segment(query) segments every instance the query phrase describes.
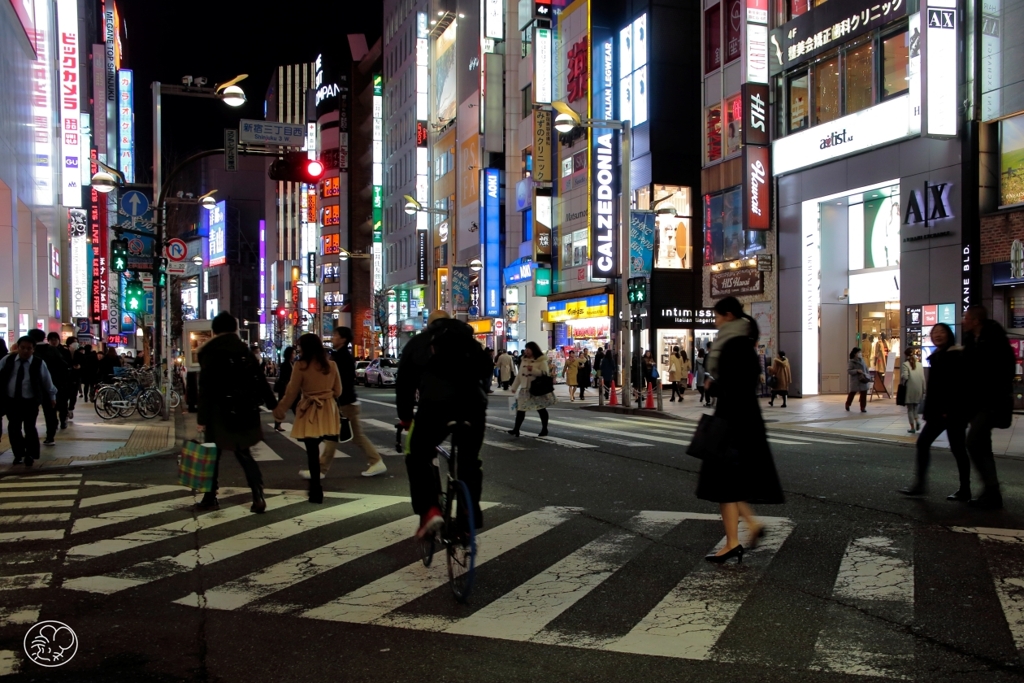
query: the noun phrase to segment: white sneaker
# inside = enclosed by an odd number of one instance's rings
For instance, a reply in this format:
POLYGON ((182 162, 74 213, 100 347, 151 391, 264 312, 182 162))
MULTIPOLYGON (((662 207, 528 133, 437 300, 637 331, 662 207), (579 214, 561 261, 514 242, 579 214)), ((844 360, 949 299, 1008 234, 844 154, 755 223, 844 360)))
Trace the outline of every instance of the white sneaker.
MULTIPOLYGON (((298 474, 302 479, 306 480, 310 480, 310 472, 307 468, 303 470, 299 470, 298 474)), ((324 472, 320 472, 320 480, 324 480, 326 476, 324 472)))
POLYGON ((367 477, 371 477, 383 474, 387 472, 387 468, 382 459, 375 464, 369 467, 366 471, 362 472, 362 476, 367 477))

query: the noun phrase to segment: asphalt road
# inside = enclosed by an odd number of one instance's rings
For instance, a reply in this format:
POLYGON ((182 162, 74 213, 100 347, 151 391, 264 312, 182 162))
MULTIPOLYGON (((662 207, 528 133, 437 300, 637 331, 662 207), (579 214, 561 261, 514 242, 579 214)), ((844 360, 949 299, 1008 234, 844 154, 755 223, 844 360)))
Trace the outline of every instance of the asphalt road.
POLYGON ((911 501, 893 492, 913 474, 912 448, 768 430, 788 502, 759 510, 771 526, 763 544, 739 565, 711 566, 701 558, 723 540, 715 507, 693 497, 699 463, 683 454, 693 423, 594 413, 570 403, 552 409, 551 439, 536 439, 539 422, 530 418, 518 440, 504 433, 513 423, 505 395, 494 395, 483 454, 487 527, 480 536, 476 587, 468 605, 456 604, 448 588, 443 555, 428 569, 419 564, 403 461, 394 451, 393 390, 361 390, 367 433, 384 450, 388 475, 369 479, 358 476, 366 463, 351 443, 325 480, 325 505, 307 504, 297 472, 305 460, 301 447, 271 430, 259 453, 270 510, 253 516, 240 467, 230 459, 221 463, 222 509, 198 515, 189 508, 193 498, 177 486, 175 458, 165 457, 42 477, 0 479, 0 670, 20 670, 10 680, 55 681, 651 681, 865 681, 865 676, 920 681, 1014 681, 1024 679, 1019 650, 1024 644, 1024 472, 1020 459, 998 459, 1007 510, 982 513, 944 499, 957 485, 949 452, 935 452, 931 496, 911 501), (58 620, 72 627, 80 640, 76 655, 62 667, 46 669, 25 660, 21 639, 36 620, 58 620))

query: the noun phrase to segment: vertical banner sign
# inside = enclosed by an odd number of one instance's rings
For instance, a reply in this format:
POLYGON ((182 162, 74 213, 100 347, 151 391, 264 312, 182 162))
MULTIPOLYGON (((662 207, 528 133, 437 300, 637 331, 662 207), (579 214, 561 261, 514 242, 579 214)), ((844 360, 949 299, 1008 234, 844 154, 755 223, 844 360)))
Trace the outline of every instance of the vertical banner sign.
MULTIPOLYGON (((593 168, 591 194, 592 202, 590 252, 594 278, 608 278, 616 276, 620 269, 618 261, 616 198, 619 192, 617 150, 619 134, 614 130, 594 128, 591 135, 593 168)), ((595 28, 593 38, 593 118, 599 120, 614 120, 613 51, 611 35, 601 35, 595 28)))
POLYGON ((259 225, 259 275, 260 279, 259 290, 259 316, 261 324, 267 324, 267 303, 266 280, 267 276, 266 267, 266 220, 260 220, 259 225))
POLYGON ((551 242, 552 224, 552 206, 553 200, 549 189, 534 188, 535 195, 533 201, 533 261, 540 263, 550 263, 552 252, 551 242))
POLYGON ((929 0, 927 8, 925 53, 926 61, 926 108, 927 136, 957 136, 957 59, 956 0, 929 0))
POLYGON ((237 129, 229 128, 224 128, 224 147, 225 151, 224 158, 224 168, 226 172, 237 172, 238 168, 238 133, 237 129))
POLYGON ((742 130, 743 145, 758 145, 765 146, 769 145, 769 137, 767 129, 768 99, 768 86, 763 84, 747 83, 742 86, 743 115, 742 130))
POLYGON ((373 157, 372 214, 372 292, 379 292, 383 287, 383 186, 383 85, 382 74, 373 74, 372 114, 373 157), (380 157, 378 160, 378 145, 380 145, 380 157))
POLYGON ((645 211, 630 211, 630 252, 629 277, 650 277, 653 267, 653 257, 656 216, 651 212, 645 211))
POLYGON ((482 169, 482 184, 484 191, 482 198, 480 222, 484 233, 484 289, 485 295, 483 316, 500 316, 501 290, 500 243, 500 170, 491 168, 482 169))
POLYGON ((454 312, 461 313, 468 312, 471 301, 470 270, 468 267, 456 267, 452 269, 452 303, 454 312))
MULTIPOLYGON (((105 97, 97 95, 93 99, 93 112, 92 123, 94 142, 99 154, 99 159, 105 163, 107 162, 107 110, 105 97)), ((93 44, 92 49, 92 75, 95 93, 104 93, 106 89, 105 44, 93 44)))
POLYGON ((485 38, 500 40, 504 40, 504 0, 485 0, 484 31, 485 38))
POLYGON ((539 104, 546 104, 552 102, 552 39, 551 30, 547 28, 536 28, 534 38, 534 62, 535 66, 534 83, 534 101, 539 104))
POLYGON ((89 241, 92 253, 91 320, 101 322, 106 319, 108 312, 108 284, 109 278, 106 261, 106 196, 91 188, 90 193, 89 222, 89 241))
POLYGON ((747 23, 746 56, 746 82, 767 84, 769 72, 768 55, 768 29, 766 25, 747 23))
POLYGON ((71 269, 71 316, 78 318, 89 318, 89 290, 88 257, 88 218, 85 210, 78 208, 73 208, 68 210, 68 230, 70 245, 71 269))
POLYGON ((58 0, 58 31, 59 35, 57 61, 62 160, 62 204, 67 207, 82 208, 81 176, 80 157, 81 143, 79 139, 79 114, 81 103, 80 53, 79 49, 77 0, 58 0))
POLYGON ((765 146, 745 145, 743 152, 744 184, 743 188, 744 194, 743 224, 745 230, 768 230, 770 226, 769 148, 765 146))
POLYGON ((417 230, 417 284, 427 284, 428 280, 427 248, 427 239, 428 231, 417 230))
POLYGON ((49 20, 50 2, 35 2, 35 47, 37 56, 32 67, 32 112, 35 161, 34 171, 35 189, 35 203, 40 206, 48 206, 54 203, 52 180, 52 165, 54 157, 52 122, 52 80, 51 57, 53 41, 49 20))
POLYGON ((118 73, 118 102, 119 168, 128 183, 134 183, 134 133, 133 90, 133 71, 126 69, 121 69, 118 73))
POLYGON ((101 82, 105 84, 105 98, 98 97, 94 99, 104 101, 104 107, 107 135, 105 142, 106 159, 102 159, 111 166, 117 167, 118 145, 117 114, 117 71, 118 65, 116 42, 118 28, 114 8, 110 8, 104 14, 105 43, 104 52, 105 77, 101 82))
POLYGON ((552 135, 552 111, 537 109, 534 114, 533 165, 533 179, 539 183, 553 182, 552 135))

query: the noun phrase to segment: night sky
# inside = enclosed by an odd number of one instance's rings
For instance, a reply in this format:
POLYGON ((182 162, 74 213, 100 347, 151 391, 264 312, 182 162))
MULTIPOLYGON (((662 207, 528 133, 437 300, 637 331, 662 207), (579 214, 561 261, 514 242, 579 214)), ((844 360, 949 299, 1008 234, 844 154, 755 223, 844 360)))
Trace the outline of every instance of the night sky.
POLYGON ((182 75, 206 76, 210 85, 226 81, 243 72, 250 76, 239 84, 246 92, 247 104, 235 109, 215 100, 163 96, 164 170, 169 171, 169 164, 199 150, 222 147, 224 127, 237 128, 238 118, 263 119, 263 101, 272 73, 278 65, 312 61, 321 51, 336 69, 345 72, 351 68, 347 34, 364 33, 370 48, 382 33, 383 0, 296 0, 289 2, 260 3, 237 0, 176 0, 117 0, 127 31, 126 60, 124 67, 134 69, 137 142, 137 182, 151 181, 152 148, 151 81, 180 84, 182 75))

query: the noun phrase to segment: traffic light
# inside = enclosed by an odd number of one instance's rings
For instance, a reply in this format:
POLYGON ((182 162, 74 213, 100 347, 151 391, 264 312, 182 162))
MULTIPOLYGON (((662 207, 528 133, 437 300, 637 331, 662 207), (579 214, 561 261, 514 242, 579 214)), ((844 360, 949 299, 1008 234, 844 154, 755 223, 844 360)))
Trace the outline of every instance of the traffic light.
POLYGON ((284 154, 282 158, 275 161, 271 164, 268 174, 271 180, 296 182, 310 184, 315 184, 321 179, 325 171, 325 165, 321 161, 309 159, 307 152, 289 152, 284 154))
POLYGON ((647 303, 647 278, 641 277, 628 278, 628 299, 630 304, 641 305, 647 303))
POLYGON ((110 264, 112 272, 120 273, 125 271, 127 268, 128 248, 128 244, 127 240, 113 240, 111 243, 111 259, 110 264))
POLYGON ((157 287, 165 287, 167 283, 167 258, 159 257, 154 260, 155 271, 154 276, 155 283, 157 287))
POLYGON ((126 309, 130 312, 135 313, 140 312, 145 307, 145 291, 141 281, 136 278, 127 282, 124 297, 126 309))
POLYGON ((287 316, 287 312, 284 306, 283 305, 278 307, 277 312, 277 316, 282 319, 283 319, 287 316))

